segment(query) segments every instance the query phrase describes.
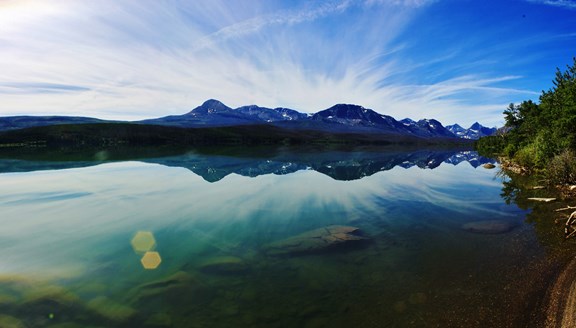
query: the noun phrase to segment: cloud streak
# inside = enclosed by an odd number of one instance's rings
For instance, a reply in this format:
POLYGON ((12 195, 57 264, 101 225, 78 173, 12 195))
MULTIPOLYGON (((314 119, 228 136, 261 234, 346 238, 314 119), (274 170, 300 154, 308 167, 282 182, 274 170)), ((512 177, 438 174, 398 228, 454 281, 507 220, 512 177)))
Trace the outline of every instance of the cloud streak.
POLYGON ((530 2, 540 4, 548 5, 567 9, 576 10, 576 3, 572 0, 527 0, 530 2))
POLYGON ((258 32, 265 28, 277 25, 292 25, 315 20, 328 15, 343 12, 352 6, 353 2, 350 0, 346 1, 322 3, 319 7, 308 10, 292 11, 284 11, 277 13, 262 16, 258 16, 238 23, 227 26, 213 33, 208 35, 201 40, 196 48, 200 49, 214 45, 220 42, 258 32))
MULTIPOLYGON (((78 115, 117 119, 138 119, 185 113, 208 98, 216 98, 233 107, 248 104, 289 107, 306 112, 316 112, 337 103, 357 103, 400 119, 407 116, 415 119, 435 117, 447 125, 456 122, 466 125, 478 119, 487 124, 496 124, 502 110, 509 102, 537 95, 533 89, 523 87, 516 82, 524 79, 523 74, 479 70, 462 56, 464 52, 478 44, 472 41, 425 58, 418 58, 423 44, 419 33, 426 24, 420 23, 422 14, 438 2, 419 0, 346 0, 319 3, 297 2, 289 5, 266 1, 233 2, 221 1, 168 2, 112 1, 97 2, 58 0, 48 2, 31 0, 0 5, 0 95, 0 115, 49 114, 78 115)), ((489 53, 480 49, 474 54, 485 57, 489 53)))

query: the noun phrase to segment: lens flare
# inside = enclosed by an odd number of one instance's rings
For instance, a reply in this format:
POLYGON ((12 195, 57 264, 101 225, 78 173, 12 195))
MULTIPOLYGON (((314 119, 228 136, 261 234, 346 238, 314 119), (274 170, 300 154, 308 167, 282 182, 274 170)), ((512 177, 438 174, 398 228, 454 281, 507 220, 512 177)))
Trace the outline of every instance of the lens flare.
POLYGON ((157 252, 147 251, 144 255, 141 260, 142 265, 144 269, 151 270, 155 269, 159 266, 161 262, 161 258, 159 253, 157 252))

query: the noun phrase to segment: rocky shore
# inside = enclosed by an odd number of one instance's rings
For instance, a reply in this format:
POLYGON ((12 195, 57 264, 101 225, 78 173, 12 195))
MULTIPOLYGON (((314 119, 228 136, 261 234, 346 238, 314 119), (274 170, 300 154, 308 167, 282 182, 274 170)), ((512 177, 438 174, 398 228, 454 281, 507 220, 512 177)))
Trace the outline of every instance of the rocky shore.
MULTIPOLYGON (((571 256, 563 267, 559 268, 558 273, 552 277, 552 280, 542 303, 544 307, 542 317, 542 326, 548 328, 561 328, 576 327, 576 256, 571 256)), ((563 208, 555 209, 554 212, 567 211, 568 216, 572 213, 571 217, 576 216, 576 186, 572 185, 563 185, 561 186, 549 186, 563 203, 568 204, 568 206, 563 208)), ((500 168, 506 173, 510 173, 525 176, 531 175, 532 171, 505 158, 499 158, 500 168)), ((566 223, 566 228, 565 239, 575 238, 576 234, 568 234, 573 228, 570 224, 570 218, 566 223)), ((557 198, 539 198, 533 197, 527 199, 533 201, 544 202, 549 203, 557 200, 557 198)), ((564 224, 565 217, 562 219, 556 219, 556 224, 564 224)), ((539 189, 543 189, 546 187, 532 187, 533 190, 539 189)))

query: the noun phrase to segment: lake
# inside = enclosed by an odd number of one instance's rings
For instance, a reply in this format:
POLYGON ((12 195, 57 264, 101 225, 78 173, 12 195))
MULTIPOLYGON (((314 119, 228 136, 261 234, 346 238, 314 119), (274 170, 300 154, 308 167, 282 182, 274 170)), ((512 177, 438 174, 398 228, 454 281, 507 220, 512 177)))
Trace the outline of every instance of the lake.
POLYGON ((192 151, 166 157, 115 160, 109 152, 97 152, 92 158, 71 160, 0 159, 0 312, 0 327, 482 327, 525 327, 536 322, 549 277, 556 267, 552 253, 535 229, 535 224, 525 220, 530 210, 505 201, 501 194, 509 178, 481 166, 494 160, 479 157, 476 153, 444 150, 282 150, 251 152, 238 150, 216 154, 192 151))

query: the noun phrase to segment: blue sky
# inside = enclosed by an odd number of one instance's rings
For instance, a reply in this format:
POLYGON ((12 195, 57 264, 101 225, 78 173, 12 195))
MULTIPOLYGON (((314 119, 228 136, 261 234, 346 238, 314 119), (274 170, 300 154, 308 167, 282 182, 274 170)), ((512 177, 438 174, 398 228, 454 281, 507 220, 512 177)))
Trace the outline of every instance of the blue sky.
POLYGON ((250 104, 272 107, 288 107, 304 112, 316 112, 338 103, 356 103, 399 119, 436 118, 446 125, 456 123, 467 126, 476 121, 491 126, 503 124, 502 112, 509 103, 530 99, 537 100, 542 90, 551 88, 556 67, 565 68, 576 54, 576 0, 336 0, 332 1, 216 0, 175 1, 139 0, 0 0, 0 115, 77 115, 113 119, 138 119, 185 113, 212 97, 232 107, 250 104))

